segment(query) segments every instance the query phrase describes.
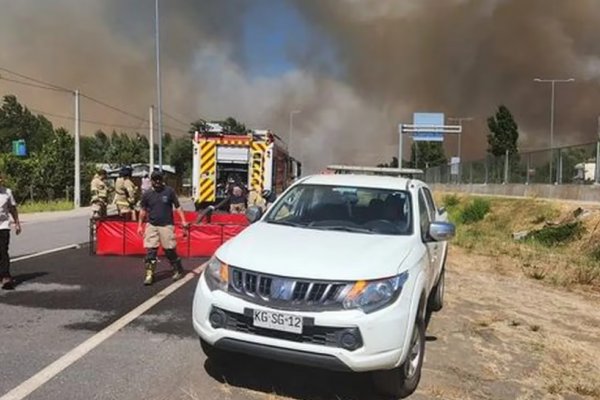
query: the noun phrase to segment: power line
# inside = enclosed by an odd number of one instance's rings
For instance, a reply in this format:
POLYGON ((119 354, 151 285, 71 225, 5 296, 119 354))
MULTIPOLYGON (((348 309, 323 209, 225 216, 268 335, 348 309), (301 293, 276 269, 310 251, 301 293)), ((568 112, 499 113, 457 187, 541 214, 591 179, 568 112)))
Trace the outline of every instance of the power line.
MULTIPOLYGON (((30 83, 6 78, 0 76, 0 79, 23 85, 42 89, 59 91, 72 93, 74 91, 48 82, 19 73, 3 67, 0 67, 0 71, 4 71, 24 79, 30 80, 38 85, 30 83)), ((110 104, 104 101, 80 92, 80 96, 109 109, 140 121, 144 124, 147 123, 147 119, 116 106, 110 104)), ((114 127, 120 127, 128 129, 142 129, 130 125, 114 124, 109 124, 99 121, 83 120, 80 121, 89 123, 114 127)), ((173 132, 179 132, 187 135, 189 132, 169 126, 164 126, 173 132)), ((170 118, 178 122, 188 126, 190 125, 169 115, 170 118)), ((76 118, 63 116, 53 115, 57 118, 63 118, 73 120, 76 118)), ((44 113, 50 115, 52 113, 44 113)))
MULTIPOLYGON (((136 126, 132 125, 118 124, 95 120, 81 119, 81 122, 90 124, 94 125, 103 126, 114 128, 132 129, 137 131, 148 128, 147 121, 142 121, 142 123, 136 126)), ((76 119, 72 116, 57 114, 46 111, 33 108, 27 108, 31 111, 41 115, 48 116, 61 119, 70 120, 74 120, 76 119)), ((169 130, 187 134, 188 132, 183 131, 173 127, 166 126, 169 130)))
POLYGON ((0 80, 1 80, 18 84, 31 87, 49 90, 53 91, 64 92, 62 89, 46 86, 30 83, 12 79, 0 76, 0 80))
POLYGON ((3 71, 14 75, 46 86, 54 88, 54 89, 63 91, 68 92, 73 92, 73 90, 57 85, 40 80, 8 69, 6 68, 0 67, 0 71, 3 71))
POLYGON ((146 119, 134 114, 119 108, 115 106, 113 106, 105 102, 92 97, 82 93, 81 96, 91 101, 110 109, 141 121, 146 121, 146 119))
POLYGON ((181 120, 169 114, 164 111, 162 111, 162 114, 167 117, 174 121, 179 123, 188 127, 190 126, 190 123, 184 122, 181 120))
MULTIPOLYGON (((61 86, 57 85, 35 78, 19 73, 3 67, 0 67, 0 71, 4 71, 19 77, 20 77, 45 86, 38 88, 47 89, 53 89, 59 91, 70 92, 74 91, 61 86)), ((123 109, 112 105, 88 95, 80 92, 81 97, 83 97, 91 101, 101 105, 108 108, 112 110, 136 119, 142 121, 146 121, 146 119, 132 113, 123 109)), ((14 82, 19 83, 30 86, 33 86, 33 84, 29 84, 21 81, 14 82)), ((7 80, 7 78, 1 78, 7 80)))
MULTIPOLYGON (((133 129, 138 130, 144 128, 148 128, 143 123, 138 126, 117 124, 109 123, 101 121, 90 120, 84 119, 79 120, 85 123, 98 125, 110 127, 115 127, 129 129, 133 129)), ((71 120, 75 120, 75 118, 71 116, 56 114, 49 112, 32 108, 27 108, 31 111, 45 116, 49 116, 62 119, 71 120)))

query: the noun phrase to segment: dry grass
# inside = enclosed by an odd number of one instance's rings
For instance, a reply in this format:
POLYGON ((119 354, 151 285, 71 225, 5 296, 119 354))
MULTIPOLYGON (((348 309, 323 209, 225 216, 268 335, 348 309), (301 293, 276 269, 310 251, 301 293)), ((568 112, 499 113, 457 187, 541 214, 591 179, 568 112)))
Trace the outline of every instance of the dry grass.
POLYGON ((597 358, 598 354, 590 353, 588 347, 584 347, 581 343, 563 337, 557 338, 547 339, 545 344, 546 356, 542 365, 539 371, 539 378, 543 383, 544 387, 548 393, 553 394, 575 393, 584 396, 590 397, 594 399, 600 399, 600 369, 597 358))
MULTIPOLYGON (((574 236, 569 240, 563 240, 557 245, 549 246, 532 239, 517 241, 512 236, 515 232, 540 230, 549 223, 564 224, 574 221, 573 213, 578 208, 571 204, 531 199, 510 199, 490 198, 491 209, 483 220, 470 224, 460 224, 460 209, 471 203, 471 196, 458 196, 458 205, 452 197, 453 206, 449 207, 450 218, 458 223, 457 236, 453 243, 475 254, 499 257, 508 256, 512 262, 512 269, 519 270, 527 277, 565 287, 583 286, 600 288, 600 207, 585 206, 586 214, 581 220, 582 232, 574 236)), ((506 274, 507 270, 494 265, 497 273, 506 274)), ((441 203, 449 198, 438 195, 437 200, 441 203)))
POLYGON ((448 400, 470 400, 471 396, 465 390, 452 387, 444 386, 439 386, 430 386, 424 389, 423 392, 424 394, 433 399, 448 400))

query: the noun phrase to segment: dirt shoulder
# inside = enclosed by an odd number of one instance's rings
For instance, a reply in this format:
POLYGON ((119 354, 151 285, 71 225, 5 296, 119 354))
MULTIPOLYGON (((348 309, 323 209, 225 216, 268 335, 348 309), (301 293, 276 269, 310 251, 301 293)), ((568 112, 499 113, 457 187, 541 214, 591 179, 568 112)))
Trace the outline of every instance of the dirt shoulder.
MULTIPOLYGON (((555 399, 578 400, 600 399, 600 296, 587 292, 571 292, 546 283, 528 278, 514 265, 511 256, 478 256, 456 246, 451 246, 447 267, 445 308, 432 316, 427 332, 426 354, 421 384, 411 399, 476 400, 482 399, 521 400, 555 399)), ((263 400, 297 399, 302 400, 384 400, 375 393, 368 374, 343 374, 249 358, 244 358, 228 367, 207 369, 215 381, 219 399, 244 400, 248 399, 263 400)), ((185 396, 185 400, 207 398, 203 396, 185 396)), ((195 393, 203 393, 206 388, 194 388, 195 393)))
POLYGON ((599 295, 570 292, 529 279, 518 273, 501 273, 497 271, 512 271, 510 258, 474 255, 454 246, 449 254, 446 305, 443 311, 433 316, 428 331, 429 339, 422 383, 415 399, 600 399, 600 304, 599 295))

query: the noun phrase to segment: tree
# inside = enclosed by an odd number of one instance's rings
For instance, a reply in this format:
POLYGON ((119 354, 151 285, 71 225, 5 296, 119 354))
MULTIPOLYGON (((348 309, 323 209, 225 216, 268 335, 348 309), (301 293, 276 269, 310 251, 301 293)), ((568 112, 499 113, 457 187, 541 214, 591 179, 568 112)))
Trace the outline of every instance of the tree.
POLYGON ((97 163, 109 162, 110 160, 106 158, 111 145, 110 138, 101 130, 97 130, 93 137, 81 137, 81 148, 82 160, 97 163))
POLYGON ((377 167, 382 168, 398 168, 398 159, 397 157, 393 157, 390 163, 382 163, 377 165, 377 167))
POLYGON ((490 132, 487 137, 488 141, 488 153, 489 153, 497 157, 504 156, 508 149, 509 155, 514 155, 518 153, 517 142, 519 137, 518 126, 508 108, 501 104, 494 116, 490 116, 487 121, 490 132))
POLYGON ((128 134, 123 132, 119 134, 117 132, 113 131, 104 161, 112 164, 127 165, 138 163, 146 163, 149 157, 149 143, 145 136, 136 133, 134 137, 129 136, 128 134))
POLYGON ((207 131, 208 127, 207 122, 201 119, 196 120, 198 121, 193 122, 190 124, 191 126, 188 132, 193 135, 194 135, 196 131, 200 133, 204 133, 207 131))
POLYGON ((177 176, 182 177, 191 175, 193 152, 193 146, 192 141, 188 138, 178 138, 171 141, 166 149, 165 159, 166 159, 169 165, 175 167, 177 176))
POLYGON ((38 164, 33 179, 37 187, 42 191, 41 198, 52 199, 63 196, 67 187, 73 186, 74 176, 74 170, 73 166, 74 158, 74 140, 65 128, 58 128, 55 132, 51 140, 48 141, 41 152, 35 154, 38 164))
POLYGON ((232 117, 228 117, 226 120, 218 122, 224 129, 226 133, 241 135, 245 135, 248 131, 247 127, 243 124, 232 117))
POLYGON ((447 162, 442 142, 413 142, 411 149, 411 165, 415 168, 424 169, 446 164, 447 162))
POLYGON ((53 133, 53 128, 51 122, 43 116, 34 116, 29 109, 20 104, 15 95, 5 95, 0 110, 0 151, 5 152, 12 152, 12 140, 25 139, 28 150, 28 153, 39 151, 43 148, 47 141, 52 139, 53 133))

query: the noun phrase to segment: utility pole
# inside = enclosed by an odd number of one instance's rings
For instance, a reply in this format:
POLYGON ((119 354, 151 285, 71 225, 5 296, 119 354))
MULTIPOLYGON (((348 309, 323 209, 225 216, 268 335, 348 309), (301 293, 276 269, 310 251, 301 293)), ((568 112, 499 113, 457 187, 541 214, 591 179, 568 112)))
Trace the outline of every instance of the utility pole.
POLYGON ((149 171, 151 175, 154 170, 154 129, 153 124, 154 110, 154 106, 150 106, 149 111, 149 171))
POLYGON ((158 125, 158 145, 159 149, 158 154, 159 170, 163 172, 163 141, 162 118, 161 86, 160 59, 160 48, 159 15, 159 0, 155 0, 155 32, 156 36, 155 40, 156 44, 156 67, 157 103, 158 111, 157 109, 158 125))
POLYGON ((291 153, 292 148, 293 132, 293 116, 294 114, 298 114, 302 111, 300 110, 291 110, 289 114, 289 125, 288 142, 289 140, 288 149, 288 153, 292 154, 291 153))
POLYGON ((398 164, 398 168, 402 168, 403 148, 403 131, 402 124, 399 124, 398 126, 399 140, 399 145, 398 164))
MULTIPOLYGON (((597 137, 596 150, 595 171, 594 181, 596 185, 600 184, 600 115, 598 118, 597 137)), ((585 170, 585 165, 584 167, 584 172, 585 170)))
POLYGON ((80 184, 80 119, 80 99, 79 90, 74 90, 75 100, 75 156, 74 165, 75 169, 74 184, 74 207, 78 209, 81 205, 80 196, 81 191, 80 184))
MULTIPOLYGON (((553 173, 554 139, 554 121, 555 99, 555 83, 568 83, 576 81, 572 78, 566 79, 545 79, 535 78, 533 82, 540 83, 551 83, 551 93, 550 116, 550 160, 549 169, 550 175, 549 179, 550 184, 552 184, 553 173)), ((557 179, 554 184, 558 184, 558 173, 557 175, 557 179)))

